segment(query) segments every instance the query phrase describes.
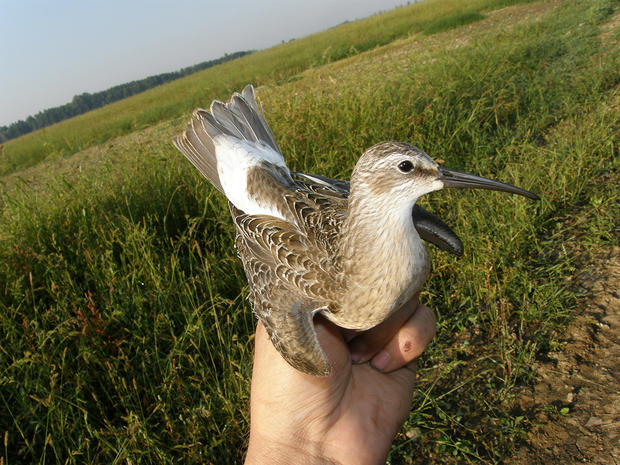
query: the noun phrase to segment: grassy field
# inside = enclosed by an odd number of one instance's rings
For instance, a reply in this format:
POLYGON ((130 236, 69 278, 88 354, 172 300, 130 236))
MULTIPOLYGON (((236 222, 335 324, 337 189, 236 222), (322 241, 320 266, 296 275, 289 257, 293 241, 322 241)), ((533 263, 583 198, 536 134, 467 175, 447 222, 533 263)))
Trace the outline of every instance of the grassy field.
POLYGON ((187 77, 140 94, 3 144, 0 153, 0 175, 7 174, 36 164, 43 159, 55 159, 64 157, 117 136, 140 130, 158 122, 185 115, 195 107, 205 105, 215 98, 225 99, 251 81, 254 85, 282 83, 295 78, 301 71, 337 60, 390 42, 396 39, 416 34, 431 34, 482 19, 489 10, 519 2, 519 0, 471 0, 464 2, 457 0, 431 0, 412 8, 401 8, 335 28, 268 49, 187 77))
POLYGON ((437 339, 421 360, 421 382, 409 419, 390 452, 389 463, 500 463, 533 426, 532 412, 520 412, 513 401, 515 386, 533 381, 532 362, 537 356, 562 349, 561 330, 579 308, 581 294, 570 281, 601 250, 617 242, 620 205, 618 141, 618 16, 613 0, 560 0, 539 2, 429 0, 250 55, 1 145, 0 285, 0 463, 240 463, 248 433, 248 397, 254 321, 246 299, 245 277, 233 248, 234 231, 224 201, 172 147, 170 138, 181 130, 192 108, 255 82, 268 119, 291 168, 345 178, 364 149, 377 141, 393 139, 415 143, 448 167, 504 180, 541 194, 539 204, 491 192, 440 192, 422 202, 454 227, 465 243, 466 255, 459 260, 432 249, 434 268, 422 300, 437 312, 439 324, 437 339))

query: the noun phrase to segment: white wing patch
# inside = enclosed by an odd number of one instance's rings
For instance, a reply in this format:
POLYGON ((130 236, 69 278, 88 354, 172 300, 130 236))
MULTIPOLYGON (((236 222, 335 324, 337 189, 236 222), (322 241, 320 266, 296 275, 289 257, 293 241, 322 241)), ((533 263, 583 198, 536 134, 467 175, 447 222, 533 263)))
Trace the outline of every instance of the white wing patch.
POLYGON ((258 144, 235 138, 223 134, 216 136, 213 140, 216 154, 219 179, 225 194, 235 207, 250 215, 267 215, 285 219, 283 215, 273 206, 258 203, 249 197, 247 190, 247 183, 248 171, 259 164, 262 159, 276 165, 288 169, 282 155, 265 144, 258 144))

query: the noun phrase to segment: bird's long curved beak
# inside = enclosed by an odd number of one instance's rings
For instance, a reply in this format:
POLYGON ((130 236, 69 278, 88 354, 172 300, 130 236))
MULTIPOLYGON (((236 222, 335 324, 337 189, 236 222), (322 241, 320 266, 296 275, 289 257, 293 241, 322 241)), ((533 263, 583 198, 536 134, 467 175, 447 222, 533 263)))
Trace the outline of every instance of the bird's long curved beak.
POLYGON ((536 200, 540 200, 539 196, 531 192, 512 185, 491 179, 470 174, 453 171, 440 167, 439 170, 440 173, 439 180, 443 181, 444 187, 455 188, 472 188, 493 190, 511 193, 521 195, 536 200))

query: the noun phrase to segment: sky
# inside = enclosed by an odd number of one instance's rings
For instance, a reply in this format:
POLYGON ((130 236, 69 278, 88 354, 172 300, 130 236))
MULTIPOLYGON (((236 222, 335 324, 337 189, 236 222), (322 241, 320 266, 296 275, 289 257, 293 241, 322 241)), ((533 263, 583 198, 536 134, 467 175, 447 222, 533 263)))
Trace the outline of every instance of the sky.
POLYGON ((118 0, 0 0, 0 126, 9 124, 45 109, 68 103, 77 94, 101 91, 113 86, 152 75, 176 70, 241 50, 261 49, 332 27, 345 21, 362 18, 407 3, 403 0, 118 0))

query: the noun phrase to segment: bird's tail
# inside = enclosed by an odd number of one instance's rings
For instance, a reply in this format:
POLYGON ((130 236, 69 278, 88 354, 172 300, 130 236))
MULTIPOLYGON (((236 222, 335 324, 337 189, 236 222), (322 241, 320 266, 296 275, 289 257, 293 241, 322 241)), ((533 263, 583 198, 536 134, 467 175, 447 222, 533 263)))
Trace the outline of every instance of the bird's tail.
POLYGON ((220 192, 225 193, 219 178, 214 138, 222 135, 256 144, 260 146, 268 146, 284 161, 281 152, 265 118, 257 103, 253 86, 248 84, 243 90, 241 94, 235 92, 228 103, 215 100, 211 103, 210 113, 203 109, 196 109, 183 134, 173 139, 174 146, 183 153, 186 157, 220 192))

